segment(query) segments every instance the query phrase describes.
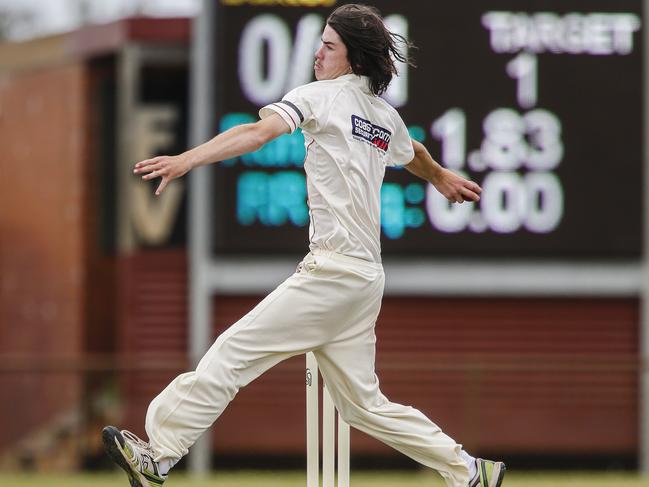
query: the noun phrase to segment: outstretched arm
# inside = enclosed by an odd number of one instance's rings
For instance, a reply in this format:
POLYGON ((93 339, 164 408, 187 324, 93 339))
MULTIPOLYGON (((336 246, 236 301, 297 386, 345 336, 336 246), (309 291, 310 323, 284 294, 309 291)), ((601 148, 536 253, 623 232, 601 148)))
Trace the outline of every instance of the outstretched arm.
POLYGON ((452 203, 458 202, 471 201, 477 202, 480 198, 481 189, 479 185, 462 177, 439 165, 432 157, 424 145, 414 140, 412 142, 415 155, 412 161, 404 167, 413 174, 429 182, 444 196, 452 203))
POLYGON ((142 179, 147 180, 161 177, 162 179, 155 193, 159 195, 171 180, 181 177, 193 168, 207 164, 221 161, 257 150, 270 141, 290 131, 286 122, 276 113, 255 123, 245 124, 234 127, 218 135, 212 139, 194 148, 176 156, 160 156, 138 162, 134 168, 134 174, 142 174, 142 179))

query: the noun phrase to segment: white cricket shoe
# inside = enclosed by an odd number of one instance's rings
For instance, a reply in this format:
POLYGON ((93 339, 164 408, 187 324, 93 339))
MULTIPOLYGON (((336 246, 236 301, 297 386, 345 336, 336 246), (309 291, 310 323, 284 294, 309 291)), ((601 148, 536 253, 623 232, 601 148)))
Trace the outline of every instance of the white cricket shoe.
POLYGON ((469 487, 500 487, 504 478, 506 467, 504 463, 477 458, 476 461, 477 473, 469 483, 469 487))
POLYGON ((160 474, 158 463, 154 459, 154 453, 149 444, 145 442, 129 431, 124 430, 120 431, 116 428, 112 426, 106 426, 102 432, 104 447, 109 456, 125 471, 128 476, 131 487, 157 487, 162 485, 168 476, 160 474))

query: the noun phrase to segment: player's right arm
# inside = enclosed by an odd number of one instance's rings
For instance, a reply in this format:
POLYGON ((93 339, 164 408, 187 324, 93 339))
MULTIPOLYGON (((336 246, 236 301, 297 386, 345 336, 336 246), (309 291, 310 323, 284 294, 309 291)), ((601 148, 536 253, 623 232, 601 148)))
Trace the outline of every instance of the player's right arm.
POLYGON ((158 195, 162 192, 169 182, 184 175, 193 168, 208 164, 225 160, 257 150, 267 143, 283 134, 291 132, 289 126, 279 115, 273 114, 255 123, 245 124, 233 127, 202 144, 181 154, 174 156, 159 156, 139 162, 134 166, 134 173, 142 175, 142 179, 147 180, 159 177, 163 178, 154 194, 158 195))

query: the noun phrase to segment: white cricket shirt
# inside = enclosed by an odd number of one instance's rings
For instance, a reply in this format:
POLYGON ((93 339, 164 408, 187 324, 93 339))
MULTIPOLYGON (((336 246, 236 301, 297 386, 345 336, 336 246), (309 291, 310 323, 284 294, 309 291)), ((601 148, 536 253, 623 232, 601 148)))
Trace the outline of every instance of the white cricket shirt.
POLYGON ((406 127, 398 112, 385 101, 371 93, 366 77, 350 74, 331 80, 318 81, 293 89, 279 102, 265 106, 259 112, 261 119, 277 112, 290 127, 291 133, 300 127, 305 137, 306 156, 304 166, 307 177, 307 189, 310 218, 310 250, 323 249, 377 263, 381 263, 380 236, 381 187, 386 165, 405 165, 414 158, 414 150, 406 127))

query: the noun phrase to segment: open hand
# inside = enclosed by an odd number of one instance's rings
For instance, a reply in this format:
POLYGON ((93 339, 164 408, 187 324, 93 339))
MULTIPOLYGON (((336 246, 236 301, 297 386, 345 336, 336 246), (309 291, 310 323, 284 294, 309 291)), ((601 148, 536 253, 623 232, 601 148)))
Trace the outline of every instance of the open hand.
POLYGON ((133 172, 136 174, 142 174, 142 180, 149 180, 159 177, 163 178, 155 192, 156 195, 160 195, 169 182, 186 174, 191 168, 189 162, 181 155, 178 156, 159 156, 139 162, 135 165, 133 172))

